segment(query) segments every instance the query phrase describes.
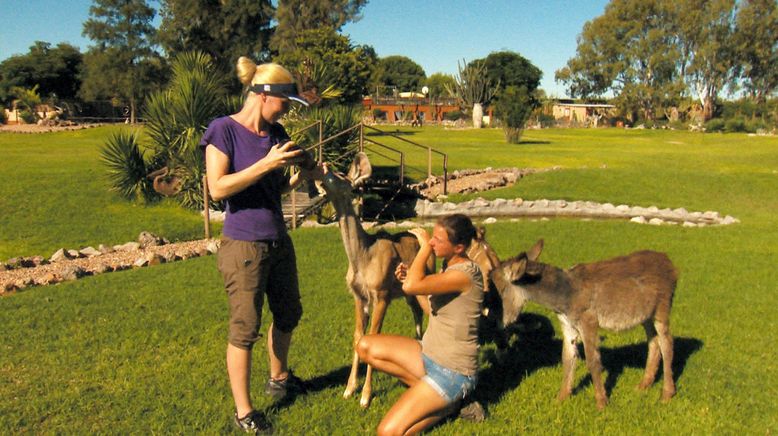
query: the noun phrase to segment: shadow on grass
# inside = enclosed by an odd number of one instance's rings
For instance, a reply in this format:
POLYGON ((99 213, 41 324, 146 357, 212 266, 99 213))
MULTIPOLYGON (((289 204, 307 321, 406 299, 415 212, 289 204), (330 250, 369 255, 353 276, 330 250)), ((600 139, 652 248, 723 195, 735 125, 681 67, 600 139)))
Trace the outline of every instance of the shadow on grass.
MULTIPOLYGON (((648 347, 646 342, 614 348, 601 347, 601 358, 603 369, 608 372, 604 384, 608 397, 616 384, 617 380, 626 367, 645 369, 648 347)), ((673 339, 673 380, 677 383, 684 369, 689 358, 703 346, 703 342, 694 338, 677 337, 673 339)), ((575 388, 573 394, 577 393, 591 384, 591 376, 587 374, 575 388)), ((663 375, 663 366, 661 361, 654 383, 661 383, 663 375)), ((579 346, 579 356, 584 359, 584 354, 581 346, 579 346)))
POLYGON ((526 313, 521 315, 518 323, 510 328, 509 339, 513 336, 512 332, 519 331, 514 341, 500 344, 500 336, 489 327, 483 332, 485 341, 493 340, 504 348, 492 349, 486 351, 483 359, 491 363, 489 367, 479 372, 479 381, 473 398, 486 407, 490 404, 497 403, 505 393, 518 387, 524 379, 542 367, 557 366, 561 361, 562 340, 554 339, 554 329, 548 318, 536 314, 526 313), (495 337, 489 337, 493 332, 495 337))
POLYGON ((392 135, 399 136, 410 136, 415 135, 420 131, 412 130, 403 130, 396 128, 377 127, 382 130, 382 132, 378 132, 367 129, 365 131, 365 136, 379 137, 384 136, 392 135))
MULTIPOLYGON (((488 350, 483 357, 492 365, 479 373, 479 383, 473 398, 486 407, 490 404, 497 403, 505 393, 518 387, 524 379, 539 369, 545 367, 556 366, 561 363, 562 341, 554 338, 553 325, 545 316, 529 313, 523 313, 517 325, 511 328, 512 333, 518 330, 518 337, 512 342, 500 344, 501 337, 491 328, 485 329, 482 341, 493 341, 505 348, 488 350)), ((604 384, 609 397, 625 367, 644 369, 647 357, 647 342, 613 348, 600 347, 603 368, 608 373, 604 384)), ((673 379, 677 383, 690 357, 703 346, 703 342, 695 338, 675 337, 674 342, 673 379)), ((592 383, 588 373, 573 390, 573 396, 592 383)), ((580 343, 578 365, 585 365, 585 356, 580 343)), ((663 373, 661 364, 654 383, 661 383, 663 373)), ((560 369, 559 376, 560 384, 563 375, 560 369)))
POLYGON ((549 144, 552 142, 548 141, 534 140, 529 140, 525 141, 521 140, 518 145, 540 145, 549 144))
POLYGON ((292 405, 298 397, 325 390, 337 386, 341 386, 345 387, 350 371, 350 366, 344 366, 324 374, 314 377, 305 381, 306 392, 289 392, 284 398, 273 403, 266 411, 269 414, 275 414, 284 409, 292 405))

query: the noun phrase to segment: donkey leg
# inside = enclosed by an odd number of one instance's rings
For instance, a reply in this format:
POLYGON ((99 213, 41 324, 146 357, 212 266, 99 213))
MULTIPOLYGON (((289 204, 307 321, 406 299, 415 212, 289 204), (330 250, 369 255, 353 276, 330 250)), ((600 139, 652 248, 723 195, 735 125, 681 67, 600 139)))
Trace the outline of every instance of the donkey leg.
POLYGON ((571 395, 572 391, 573 381, 578 354, 577 353, 577 346, 578 332, 566 317, 560 315, 559 319, 563 330, 563 346, 562 351, 563 373, 563 380, 557 397, 558 401, 563 401, 571 395))
MULTIPOLYGON (((380 333, 383 321, 389 302, 388 292, 381 295, 380 292, 374 302, 370 322, 370 327, 369 334, 375 334, 380 333)), ((372 393, 372 376, 373 368, 368 363, 366 372, 364 385, 362 391, 360 402, 360 406, 364 408, 369 407, 372 393)))
POLYGON ((676 391, 675 385, 673 379, 672 369, 673 353, 673 339, 670 333, 668 322, 656 321, 654 324, 658 334, 659 347, 661 351, 663 364, 663 382, 662 401, 667 402, 675 395, 676 391))
POLYGON ((602 410, 607 404, 608 400, 602 377, 602 369, 601 358, 599 348, 598 325, 596 318, 590 316, 582 322, 582 337, 587 367, 590 373, 595 393, 596 402, 598 409, 602 410))
POLYGON ((644 376, 638 387, 638 389, 644 390, 653 384, 659 364, 660 353, 657 332, 653 324, 654 320, 648 320, 642 324, 647 336, 648 354, 644 376))
POLYGON ((366 308, 367 310, 366 301, 360 297, 355 295, 355 328, 353 336, 353 350, 354 350, 351 369, 346 388, 343 394, 343 398, 350 398, 356 390, 358 374, 359 358, 355 348, 363 336, 367 319, 366 308))

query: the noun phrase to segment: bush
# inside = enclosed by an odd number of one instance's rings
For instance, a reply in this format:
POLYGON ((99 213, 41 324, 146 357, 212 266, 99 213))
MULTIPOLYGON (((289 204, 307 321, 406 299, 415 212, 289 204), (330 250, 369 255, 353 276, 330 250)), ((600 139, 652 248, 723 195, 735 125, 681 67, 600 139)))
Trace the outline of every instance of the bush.
POLYGON ((731 133, 740 132, 746 132, 746 125, 745 121, 741 118, 735 118, 733 119, 729 119, 725 121, 725 125, 724 130, 731 133))
POLYGON ((506 141, 510 143, 518 143, 525 124, 535 106, 535 102, 524 87, 507 86, 499 95, 495 103, 495 114, 502 122, 506 137, 506 141))
POLYGON ((676 121, 668 121, 667 125, 670 129, 677 130, 685 130, 688 128, 687 123, 684 122, 679 120, 674 120, 676 121))
POLYGON ((31 111, 26 109, 19 112, 19 118, 26 124, 35 124, 37 121, 37 116, 31 111))
POLYGON ((463 118, 463 113, 460 111, 450 111, 452 112, 447 112, 443 114, 443 119, 445 120, 452 121, 456 121, 463 118))
POLYGON ((719 118, 714 118, 705 123, 705 132, 723 132, 725 129, 725 121, 719 118))
POLYGON ((540 127, 547 128, 554 127, 556 124, 556 120, 552 115, 540 113, 537 117, 537 121, 540 126, 540 127))
POLYGON ((7 120, 4 107, 3 109, 0 109, 0 124, 6 124, 7 122, 7 120))

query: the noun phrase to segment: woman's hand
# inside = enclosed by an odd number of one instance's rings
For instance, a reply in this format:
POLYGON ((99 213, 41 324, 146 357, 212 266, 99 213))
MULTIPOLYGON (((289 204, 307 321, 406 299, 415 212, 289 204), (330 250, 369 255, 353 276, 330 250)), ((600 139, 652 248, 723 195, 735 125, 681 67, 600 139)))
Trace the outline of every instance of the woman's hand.
POLYGON ((399 263, 396 268, 394 273, 397 280, 401 282, 401 283, 404 282, 407 276, 407 272, 408 268, 404 263, 399 263))
POLYGON ((300 163, 304 158, 302 149, 296 147, 295 143, 292 141, 288 141, 282 145, 274 145, 263 159, 260 159, 271 169, 275 169, 300 163))
POLYGON ((421 228, 415 228, 408 231, 412 234, 417 238, 421 246, 424 246, 429 244, 430 237, 428 233, 425 229, 421 228))

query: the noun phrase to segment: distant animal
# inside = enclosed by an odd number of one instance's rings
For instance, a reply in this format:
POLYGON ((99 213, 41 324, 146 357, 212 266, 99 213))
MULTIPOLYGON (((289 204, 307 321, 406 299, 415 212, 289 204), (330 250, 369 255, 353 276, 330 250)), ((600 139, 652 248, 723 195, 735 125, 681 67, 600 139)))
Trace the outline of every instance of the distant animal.
MULTIPOLYGON (((372 304, 369 334, 379 333, 388 307, 392 299, 404 296, 412 311, 414 318, 417 338, 421 338, 423 312, 415 296, 406 296, 402 289, 402 285, 394 275, 396 267, 400 262, 410 265, 420 248, 418 241, 410 232, 368 234, 363 228, 360 220, 354 209, 354 189, 371 176, 372 168, 366 154, 359 152, 356 156, 347 175, 342 175, 335 172, 328 173, 320 184, 335 208, 348 263, 346 282, 355 300, 355 327, 353 341, 354 348, 364 335, 368 320, 368 310, 372 304)), ((345 399, 351 397, 357 388, 357 378, 359 358, 355 347, 351 370, 344 394, 345 399)), ((371 399, 372 366, 368 365, 360 401, 361 407, 368 407, 371 399)), ((426 265, 430 270, 435 266, 431 257, 426 265)))
POLYGON ((507 326, 516 321, 526 300, 531 300, 556 312, 563 330, 562 360, 564 374, 558 398, 561 402, 571 395, 577 356, 577 340, 582 339, 587 364, 594 388, 597 407, 603 409, 608 401, 601 374, 602 370, 599 347, 598 327, 619 332, 642 324, 647 336, 648 354, 644 376, 638 387, 643 390, 653 384, 659 365, 660 353, 663 363, 663 386, 661 399, 666 402, 676 393, 672 372, 673 342, 669 327, 671 306, 678 278, 677 272, 667 254, 653 251, 640 251, 624 256, 597 262, 576 265, 568 269, 562 269, 536 261, 544 247, 542 238, 531 249, 503 262, 490 273, 490 278, 501 298, 503 324, 507 326))

